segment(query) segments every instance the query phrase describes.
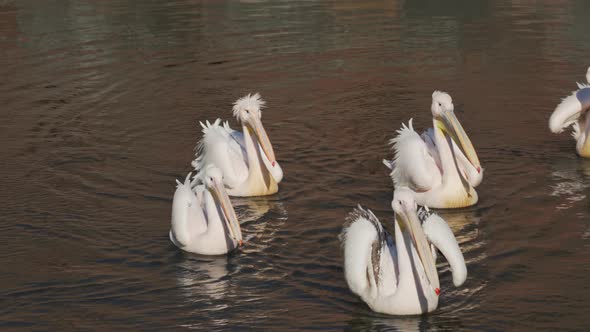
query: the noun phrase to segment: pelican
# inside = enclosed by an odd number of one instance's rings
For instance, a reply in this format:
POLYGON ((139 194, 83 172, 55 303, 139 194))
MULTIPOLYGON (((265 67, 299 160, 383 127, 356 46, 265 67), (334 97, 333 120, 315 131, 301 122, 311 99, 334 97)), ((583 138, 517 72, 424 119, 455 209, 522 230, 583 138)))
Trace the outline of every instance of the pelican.
POLYGON ((440 288, 436 265, 436 246, 448 260, 452 272, 453 284, 458 287, 463 284, 467 276, 467 271, 463 256, 452 232, 444 220, 426 209, 417 210, 417 205, 410 190, 406 188, 395 190, 392 206, 395 213, 395 220, 390 223, 381 224, 372 212, 359 206, 348 216, 340 237, 344 252, 344 265, 345 277, 350 289, 364 301, 375 312, 396 315, 412 315, 434 311, 437 307, 440 288))
POLYGON ((478 195, 474 188, 482 182, 483 172, 476 152, 469 138, 454 113, 454 107, 450 95, 444 92, 435 91, 432 95, 432 102, 431 109, 433 117, 433 128, 428 129, 420 136, 413 128, 411 118, 407 126, 403 123, 401 129, 397 131, 398 135, 390 141, 396 154, 394 160, 383 160, 384 164, 392 170, 391 175, 395 187, 407 187, 414 192, 416 202, 420 205, 438 208, 456 208, 474 205, 478 200, 478 195))
POLYGON ((272 145, 261 122, 261 110, 265 104, 258 93, 247 95, 237 100, 233 105, 233 114, 242 125, 242 132, 232 130, 226 121, 222 126, 219 118, 212 124, 207 121, 206 124, 201 123, 203 130, 203 137, 197 146, 196 158, 191 165, 197 170, 208 164, 213 164, 222 170, 224 177, 224 183, 230 196, 259 196, 275 194, 278 190, 278 184, 282 180, 283 172, 276 160, 272 145))
POLYGON ((171 242, 179 248, 185 251, 205 255, 219 255, 227 253, 242 244, 242 238, 241 229, 234 210, 222 182, 222 174, 220 170, 212 165, 208 165, 201 172, 196 175, 194 181, 190 180, 190 172, 183 184, 177 180, 177 188, 174 195, 172 209, 171 228, 169 235, 171 242))
POLYGON ((552 114, 549 121, 549 127, 552 133, 562 133, 568 126, 573 125, 572 137, 577 141, 576 146, 577 154, 582 157, 590 158, 590 70, 590 66, 586 73, 587 84, 583 84, 577 83, 579 89, 573 92, 570 96, 564 98, 560 104, 556 108, 552 114))

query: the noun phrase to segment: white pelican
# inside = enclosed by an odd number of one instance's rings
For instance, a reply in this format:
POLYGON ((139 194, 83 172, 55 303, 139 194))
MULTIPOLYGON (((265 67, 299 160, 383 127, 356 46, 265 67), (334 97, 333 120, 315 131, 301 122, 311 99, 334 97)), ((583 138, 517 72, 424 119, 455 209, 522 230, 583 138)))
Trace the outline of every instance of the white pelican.
POLYGON ((233 106, 233 114, 242 125, 242 132, 232 130, 226 121, 222 127, 220 118, 212 124, 207 121, 206 124, 201 123, 203 130, 203 137, 197 146, 196 158, 191 165, 197 170, 208 164, 213 164, 222 170, 224 177, 224 183, 230 196, 258 196, 274 194, 278 191, 278 184, 282 180, 283 172, 276 160, 273 148, 261 122, 261 109, 265 104, 258 93, 247 95, 237 100, 233 106))
POLYGON ((414 192, 416 202, 421 205, 437 208, 457 208, 477 204, 478 196, 474 188, 481 183, 483 172, 476 152, 471 142, 454 113, 454 107, 450 95, 444 92, 435 91, 432 95, 432 102, 431 109, 433 117, 433 126, 421 135, 414 131, 411 119, 407 127, 404 123, 401 129, 397 131, 398 135, 390 141, 395 152, 395 157, 393 161, 384 160, 384 164, 392 170, 391 175, 395 187, 407 187, 414 192))
POLYGON ((549 122, 549 128, 554 133, 560 133, 569 126, 573 124, 573 130, 572 135, 577 142, 576 147, 577 154, 583 157, 590 158, 590 70, 589 66, 586 76, 587 84, 577 84, 579 89, 575 91, 569 96, 563 99, 551 115, 549 122))
POLYGON ((395 213, 395 221, 381 224, 370 210, 364 210, 360 206, 349 215, 340 236, 344 252, 344 263, 345 277, 350 289, 362 299, 374 311, 387 314, 400 315, 410 315, 433 311, 437 307, 440 290, 439 281, 435 263, 436 259, 435 247, 439 249, 449 262, 455 287, 462 285, 468 276, 464 259, 453 233, 442 218, 423 209, 418 211, 412 192, 406 188, 395 190, 392 206, 395 213))
POLYGON ((177 180, 177 187, 173 200, 171 227, 169 234, 170 239, 176 246, 185 251, 205 255, 219 255, 227 253, 243 243, 241 229, 234 210, 222 182, 222 171, 211 165, 207 165, 191 182, 189 173, 183 184, 177 180), (193 192, 192 186, 196 184, 193 192))

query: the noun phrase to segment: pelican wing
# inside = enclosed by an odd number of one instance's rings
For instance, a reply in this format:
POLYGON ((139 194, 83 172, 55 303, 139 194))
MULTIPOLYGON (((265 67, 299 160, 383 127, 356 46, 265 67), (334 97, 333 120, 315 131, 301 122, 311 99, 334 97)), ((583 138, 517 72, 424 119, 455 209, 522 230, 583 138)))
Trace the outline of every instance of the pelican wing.
POLYGON ((243 146, 243 137, 227 125, 221 126, 219 118, 211 125, 207 120, 206 124, 201 123, 203 130, 203 137, 197 146, 196 158, 192 161, 192 166, 197 170, 203 169, 207 164, 212 164, 221 169, 224 177, 224 183, 227 187, 232 188, 238 185, 247 179, 248 173, 248 168, 246 156, 243 146))
POLYGON ((429 241, 442 252, 449 263, 452 272, 454 286, 460 286, 465 282, 467 275, 467 271, 464 258, 454 235, 452 231, 444 220, 436 214, 432 213, 428 213, 423 223, 424 232, 429 241))
POLYGON ((381 282, 382 270, 382 255, 387 248, 386 237, 387 236, 381 224, 375 215, 369 210, 365 210, 359 205, 355 210, 348 215, 339 238, 344 249, 345 263, 345 275, 350 288, 357 294, 362 295, 367 288, 375 288, 379 286, 381 282))
POLYGON ((203 191, 205 190, 204 186, 199 186, 193 192, 193 196, 191 197, 191 201, 188 208, 188 222, 189 220, 188 230, 190 234, 201 234, 207 231, 208 225, 204 212, 203 195, 203 191))
POLYGON ((431 152, 432 148, 415 132, 412 126, 412 120, 410 120, 407 127, 404 123, 401 129, 397 131, 398 135, 390 141, 396 154, 392 164, 393 168, 391 174, 395 186, 405 186, 417 192, 423 192, 428 191, 441 182, 441 174, 435 159, 431 152))
MULTIPOLYGON (((428 152, 435 162, 438 168, 442 170, 442 165, 441 160, 436 143, 435 137, 434 130, 433 128, 429 128, 420 135, 421 138, 424 142, 427 148, 428 152)), ((457 150, 459 150, 458 148, 457 146, 457 150)))
POLYGON ((571 125, 575 125, 582 113, 590 108, 590 85, 583 85, 579 84, 580 89, 574 92, 569 96, 563 99, 561 103, 556 108, 552 114, 549 121, 549 128, 554 133, 560 133, 565 129, 571 125))
POLYGON ((174 195, 171 222, 170 239, 174 244, 180 248, 187 246, 193 236, 203 233, 207 230, 207 224, 202 207, 202 203, 199 197, 202 197, 203 186, 198 186, 196 192, 191 189, 190 172, 184 182, 177 181, 177 187, 174 195))

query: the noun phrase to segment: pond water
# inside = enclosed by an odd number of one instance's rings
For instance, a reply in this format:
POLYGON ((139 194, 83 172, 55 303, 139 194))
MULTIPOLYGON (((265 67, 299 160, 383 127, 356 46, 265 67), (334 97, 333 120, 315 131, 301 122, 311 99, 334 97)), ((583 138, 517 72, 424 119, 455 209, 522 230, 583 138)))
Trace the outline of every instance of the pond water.
POLYGON ((569 134, 552 135, 547 120, 557 103, 583 81, 590 62, 590 3, 583 1, 306 1, 298 2, 276 1, 10 1, 0 1, 0 154, 0 219, 0 328, 7 329, 80 330, 178 330, 185 327, 206 330, 394 330, 405 331, 590 330, 590 278, 590 161, 578 158, 569 134), (380 220, 391 220, 392 183, 380 159, 393 155, 387 143, 401 124, 412 118, 418 131, 431 126, 430 97, 435 88, 450 92, 457 114, 479 154, 486 176, 477 189, 481 200, 475 207, 441 212, 455 232, 466 259, 469 274, 465 285, 455 289, 446 261, 439 261, 442 292, 438 309, 429 315, 396 318, 374 313, 346 286, 338 234, 347 214, 358 202, 375 211, 380 220), (231 103, 244 94, 259 91, 268 103, 262 119, 285 174, 278 195, 234 200, 246 240, 244 248, 226 257, 204 257, 181 252, 167 239, 175 178, 183 178, 189 171, 202 120, 231 119, 231 103))

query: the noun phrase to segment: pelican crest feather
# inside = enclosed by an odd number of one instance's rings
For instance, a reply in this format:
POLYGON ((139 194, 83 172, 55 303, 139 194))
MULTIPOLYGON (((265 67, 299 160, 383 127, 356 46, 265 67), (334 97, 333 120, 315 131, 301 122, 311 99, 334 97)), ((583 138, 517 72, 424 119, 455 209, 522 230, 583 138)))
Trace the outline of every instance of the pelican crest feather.
POLYGON ((241 98, 234 102, 233 107, 233 114, 239 121, 240 117, 240 112, 243 110, 262 110, 265 106, 266 102, 262 99, 259 93, 255 93, 253 94, 249 94, 241 98))

